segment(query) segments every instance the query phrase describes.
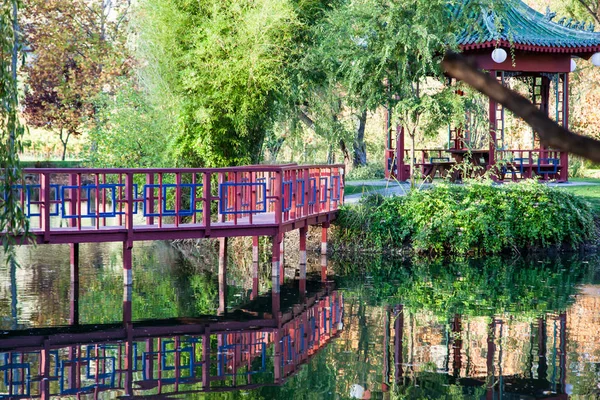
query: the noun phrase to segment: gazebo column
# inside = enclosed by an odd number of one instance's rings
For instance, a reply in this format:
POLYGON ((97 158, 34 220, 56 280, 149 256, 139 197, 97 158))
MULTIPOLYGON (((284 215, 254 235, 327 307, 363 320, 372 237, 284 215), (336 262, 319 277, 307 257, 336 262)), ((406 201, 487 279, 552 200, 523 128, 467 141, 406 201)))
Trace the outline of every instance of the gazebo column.
MULTIPOLYGON (((489 160, 488 169, 492 168, 495 163, 496 136, 497 118, 496 112, 497 108, 497 103, 490 98, 489 101, 489 130, 490 134, 489 143, 489 160)), ((495 78, 497 77, 497 71, 490 71, 490 75, 495 78)))
MULTIPOLYGON (((549 105, 550 90, 550 86, 551 80, 546 76, 541 76, 540 97, 541 95, 540 110, 547 115, 549 115, 550 108, 549 105)), ((540 142, 540 158, 548 158, 548 148, 540 142)))
POLYGON ((404 140, 404 129, 401 125, 397 125, 396 130, 397 134, 396 145, 396 162, 397 170, 396 174, 398 181, 403 182, 409 180, 411 173, 410 169, 406 170, 404 162, 405 143, 404 140))
MULTIPOLYGON (((563 97, 562 102, 563 126, 567 129, 569 129, 569 74, 565 73, 563 76, 563 92, 562 90, 563 97)), ((560 152, 560 164, 562 167, 560 171, 560 177, 559 175, 561 181, 568 181, 568 153, 564 151, 560 152)))

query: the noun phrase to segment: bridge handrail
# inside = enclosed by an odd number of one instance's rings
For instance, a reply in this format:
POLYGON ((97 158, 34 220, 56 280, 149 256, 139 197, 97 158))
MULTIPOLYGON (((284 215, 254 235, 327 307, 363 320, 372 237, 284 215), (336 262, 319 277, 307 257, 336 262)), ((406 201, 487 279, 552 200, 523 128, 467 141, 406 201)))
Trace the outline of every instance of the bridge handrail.
POLYGON ((33 231, 37 234, 42 231, 46 240, 51 233, 57 229, 56 220, 67 220, 70 228, 80 231, 120 229, 126 228, 128 238, 132 237, 134 228, 169 225, 177 228, 194 224, 208 230, 217 223, 249 226, 266 223, 266 214, 270 214, 276 226, 314 216, 329 213, 336 210, 343 202, 344 178, 344 165, 307 165, 285 164, 281 165, 258 165, 223 168, 144 168, 132 169, 104 168, 25 168, 21 184, 14 186, 21 200, 21 205, 32 224, 33 231), (140 225, 139 215, 147 220, 140 225))

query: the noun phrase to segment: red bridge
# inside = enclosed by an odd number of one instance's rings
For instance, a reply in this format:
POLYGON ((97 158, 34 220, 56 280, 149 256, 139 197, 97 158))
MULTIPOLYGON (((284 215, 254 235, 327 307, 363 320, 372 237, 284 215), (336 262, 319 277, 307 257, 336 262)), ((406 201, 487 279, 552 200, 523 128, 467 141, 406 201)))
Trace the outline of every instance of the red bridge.
MULTIPOLYGON (((38 244, 72 244, 71 263, 77 274, 78 266, 78 244, 85 242, 123 242, 124 284, 131 284, 131 251, 134 241, 209 238, 220 238, 221 248, 220 275, 225 275, 226 266, 227 238, 237 236, 254 236, 254 262, 258 263, 258 236, 273 237, 273 279, 282 282, 283 274, 281 263, 283 236, 288 231, 299 229, 301 258, 300 275, 305 277, 306 251, 306 235, 308 226, 321 225, 323 229, 323 241, 322 252, 326 251, 327 229, 343 201, 344 183, 344 165, 325 165, 305 166, 289 165, 262 165, 214 169, 25 169, 22 183, 13 187, 20 200, 22 208, 30 221, 30 232, 38 244)), ((16 238, 18 243, 27 244, 26 239, 16 238)))

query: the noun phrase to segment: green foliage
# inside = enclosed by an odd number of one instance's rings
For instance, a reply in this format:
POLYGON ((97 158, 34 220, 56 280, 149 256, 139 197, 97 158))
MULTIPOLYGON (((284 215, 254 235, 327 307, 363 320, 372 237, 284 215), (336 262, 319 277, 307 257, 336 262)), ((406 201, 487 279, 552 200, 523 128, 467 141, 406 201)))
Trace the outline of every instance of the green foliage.
POLYGON ((89 136, 90 144, 87 161, 95 167, 130 168, 137 168, 152 167, 156 168, 172 166, 167 158, 169 142, 170 122, 164 113, 159 112, 155 107, 146 100, 145 95, 130 85, 127 85, 114 96, 103 94, 97 102, 97 124, 90 132, 89 136))
POLYGON ((2 244, 4 251, 8 255, 7 262, 15 261, 14 249, 10 246, 14 243, 13 235, 29 231, 29 222, 20 206, 19 193, 12 188, 21 182, 21 172, 18 155, 22 148, 22 138, 25 128, 20 124, 18 116, 18 92, 17 71, 21 48, 21 40, 18 25, 17 14, 20 4, 19 0, 0 1, 0 169, 0 191, 2 195, 0 203, 0 232, 6 232, 2 236, 2 244))
POLYGON ((168 85, 171 93, 176 99, 178 121, 174 147, 174 155, 178 163, 189 166, 224 166, 259 162, 265 132, 272 123, 271 116, 278 93, 286 90, 285 66, 291 51, 292 33, 297 23, 292 5, 286 0, 238 0, 226 2, 211 0, 195 2, 172 0, 143 0, 140 5, 141 40, 153 44, 142 48, 142 58, 158 64, 146 67, 150 70, 148 88, 152 90, 168 85))
POLYGON ((480 259, 443 259, 431 260, 415 257, 411 260, 383 257, 354 259, 351 263, 344 259, 333 260, 339 286, 350 289, 346 299, 357 296, 359 300, 375 306, 383 304, 402 304, 411 312, 427 311, 446 321, 454 315, 478 317, 509 314, 520 320, 526 320, 550 313, 564 311, 572 304, 579 285, 593 281, 594 266, 587 268, 594 263, 583 262, 576 258, 556 257, 552 259, 508 259, 497 255, 480 259))
POLYGON ((347 206, 342 209, 336 223, 339 227, 339 241, 356 241, 359 237, 367 247, 392 248, 410 244, 415 251, 439 254, 498 253, 511 249, 516 250, 557 245, 578 245, 591 238, 594 231, 593 212, 588 202, 567 192, 531 181, 522 183, 497 186, 489 182, 474 182, 459 186, 441 183, 430 190, 412 191, 405 197, 377 198, 369 197, 357 206, 347 206))
POLYGON ((362 180, 383 179, 385 175, 384 167, 380 163, 369 163, 368 165, 353 168, 346 176, 345 178, 350 181, 357 180, 362 180))

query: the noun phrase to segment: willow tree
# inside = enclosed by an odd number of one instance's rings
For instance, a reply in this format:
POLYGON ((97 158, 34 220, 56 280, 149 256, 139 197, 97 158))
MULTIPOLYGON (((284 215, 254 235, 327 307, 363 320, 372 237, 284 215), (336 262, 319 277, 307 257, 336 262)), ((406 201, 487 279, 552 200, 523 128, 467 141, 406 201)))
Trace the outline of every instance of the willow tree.
POLYGON ((424 120, 421 116, 429 116, 440 123, 450 110, 460 111, 460 107, 453 107, 448 103, 449 97, 444 91, 445 76, 439 66, 446 49, 457 48, 457 35, 479 15, 483 6, 500 13, 503 4, 486 0, 477 0, 462 2, 455 9, 445 0, 416 0, 398 1, 376 0, 346 0, 328 13, 326 18, 315 29, 315 33, 319 38, 312 64, 320 64, 322 73, 329 76, 330 88, 337 91, 345 100, 347 105, 360 113, 364 110, 373 111, 380 107, 396 109, 395 118, 403 124, 415 126, 415 133, 421 133, 424 120), (438 91, 422 90, 427 82, 437 81, 438 91))
POLYGON ((13 235, 28 231, 28 221, 21 208, 17 191, 12 188, 21 182, 21 174, 18 155, 22 148, 22 136, 25 128, 20 124, 18 116, 18 90, 17 71, 21 48, 21 37, 18 22, 18 12, 20 4, 19 0, 1 0, 0 5, 0 133, 1 137, 0 154, 0 230, 2 233, 2 243, 4 250, 8 255, 7 260, 14 260, 14 254, 10 246, 13 242, 13 235))
POLYGON ((286 90, 286 68, 292 48, 293 31, 298 24, 292 4, 285 0, 237 0, 229 1, 203 0, 192 2, 172 0, 142 0, 140 4, 137 23, 140 28, 140 46, 142 62, 145 66, 143 73, 143 82, 159 103, 165 101, 160 98, 161 88, 165 88, 171 110, 176 116, 177 123, 173 133, 172 154, 180 164, 190 166, 223 166, 256 163, 260 158, 263 140, 272 120, 277 94, 286 90))

